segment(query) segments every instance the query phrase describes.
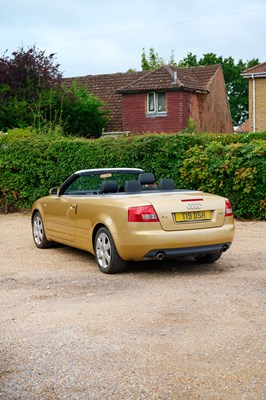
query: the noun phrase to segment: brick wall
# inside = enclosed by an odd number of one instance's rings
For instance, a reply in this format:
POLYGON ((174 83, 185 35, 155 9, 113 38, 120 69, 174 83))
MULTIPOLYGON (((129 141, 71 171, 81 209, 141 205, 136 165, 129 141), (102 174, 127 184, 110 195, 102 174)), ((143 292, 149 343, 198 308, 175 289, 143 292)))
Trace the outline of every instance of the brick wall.
MULTIPOLYGON (((256 128, 256 132, 261 132, 266 130, 266 78, 255 78, 255 92, 256 114, 256 122, 255 120, 256 128)), ((252 132, 254 131, 253 120, 253 80, 249 78, 249 111, 250 131, 252 132)))
POLYGON ((147 116, 147 93, 127 94, 123 94, 122 98, 123 120, 123 130, 133 132, 177 132, 187 127, 187 123, 189 116, 189 93, 187 92, 175 91, 177 92, 166 92, 166 100, 167 116, 155 116, 153 117, 147 116))
MULTIPOLYGON (((221 68, 219 68, 209 87, 210 92, 207 94, 200 94, 197 96, 198 100, 198 107, 199 113, 198 117, 199 121, 199 127, 198 131, 206 132, 221 133, 228 133, 233 132, 233 127, 231 119, 230 107, 228 102, 227 97, 226 89, 223 77, 223 73, 221 68)), ((193 115, 193 110, 191 110, 191 114, 193 115)))

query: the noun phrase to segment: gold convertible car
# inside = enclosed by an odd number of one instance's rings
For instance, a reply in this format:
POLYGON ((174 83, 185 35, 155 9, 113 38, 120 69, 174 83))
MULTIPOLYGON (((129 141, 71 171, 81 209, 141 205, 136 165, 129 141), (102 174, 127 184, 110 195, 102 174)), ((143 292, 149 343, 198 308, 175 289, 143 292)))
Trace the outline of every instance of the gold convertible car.
POLYGON ((193 256, 197 262, 212 263, 219 259, 223 253, 230 248, 234 235, 234 221, 232 207, 229 200, 223 197, 194 190, 177 190, 172 179, 162 179, 156 182, 154 175, 138 168, 103 168, 77 171, 72 175, 59 187, 51 188, 49 196, 40 198, 32 206, 32 229, 34 241, 38 248, 47 248, 56 242, 86 250, 95 255, 98 266, 102 272, 111 274, 124 270, 127 261, 136 260, 162 259, 166 257, 193 256))

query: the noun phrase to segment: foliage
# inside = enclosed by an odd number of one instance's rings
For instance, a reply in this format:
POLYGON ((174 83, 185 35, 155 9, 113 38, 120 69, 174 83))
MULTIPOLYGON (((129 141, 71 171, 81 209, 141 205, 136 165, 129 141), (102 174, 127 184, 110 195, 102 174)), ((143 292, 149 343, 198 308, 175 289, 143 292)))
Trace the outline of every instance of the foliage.
MULTIPOLYGON (((245 71, 245 70, 259 64, 259 60, 255 58, 246 62, 240 59, 237 63, 232 57, 224 58, 213 53, 207 53, 202 56, 204 57, 198 58, 195 54, 190 53, 177 63, 175 62, 173 50, 168 63, 168 64, 174 67, 190 67, 208 65, 220 64, 222 67, 227 90, 231 112, 233 123, 235 125, 241 125, 248 117, 248 81, 240 75, 245 71)), ((142 70, 153 70, 160 67, 165 63, 163 59, 159 57, 158 53, 155 52, 154 48, 149 48, 149 56, 147 57, 144 49, 141 57, 142 61, 142 70)))
POLYGON ((192 133, 190 134, 196 133, 196 124, 192 117, 190 116, 188 120, 187 126, 183 131, 182 129, 182 133, 192 133))
POLYGON ((158 56, 158 52, 157 54, 152 46, 149 50, 149 55, 147 56, 144 48, 141 57, 141 63, 142 69, 143 71, 148 70, 153 70, 158 68, 164 65, 164 60, 158 56))
POLYGON ((266 178, 265 172, 266 162, 266 149, 265 142, 257 140, 247 143, 231 143, 225 146, 218 142, 209 143, 206 147, 200 146, 195 146, 186 151, 184 162, 180 170, 181 177, 184 184, 189 186, 193 185, 199 189, 213 193, 218 193, 223 196, 230 198, 236 217, 252 219, 260 217, 266 219, 266 200, 265 196, 266 178))
POLYGON ((59 64, 55 64, 55 54, 46 55, 44 51, 40 51, 34 46, 25 51, 22 47, 17 51, 12 53, 12 59, 4 53, 0 59, 0 89, 6 88, 5 94, 1 89, 2 95, 1 100, 15 97, 19 100, 33 101, 41 90, 54 87, 55 84, 59 84, 61 82, 62 74, 58 71, 59 64))
MULTIPOLYGON (((66 134, 93 138, 101 136, 104 127, 108 119, 107 117, 108 111, 104 106, 104 103, 98 99, 95 95, 89 93, 86 87, 79 87, 73 83, 71 89, 63 88, 58 92, 59 94, 58 101, 62 100, 62 120, 65 121, 64 131, 66 134)), ((58 105, 55 110, 58 110, 58 105)))
POLYGON ((4 54, 0 59, 0 128, 3 132, 15 127, 23 128, 31 126, 35 132, 42 133, 60 132, 61 134, 79 136, 92 137, 96 137, 100 136, 107 120, 107 113, 102 102, 83 87, 79 88, 75 86, 68 88, 62 87, 62 76, 58 69, 59 65, 55 63, 54 54, 46 55, 44 51, 40 51, 34 46, 26 51, 22 48, 17 52, 13 52, 11 58, 4 54))
POLYGON ((102 132, 107 120, 107 111, 104 107, 104 104, 95 96, 87 91, 86 87, 79 87, 74 84, 69 88, 62 86, 56 90, 49 90, 40 92, 38 100, 31 107, 32 114, 33 118, 32 125, 35 131, 39 133, 43 133, 60 132, 65 135, 95 138, 101 136, 102 132))
POLYGON ((140 135, 117 138, 103 138, 96 140, 88 140, 77 138, 68 138, 58 135, 37 135, 31 130, 16 129, 0 135, 0 208, 7 210, 17 208, 21 209, 29 208, 35 199, 48 193, 49 188, 60 184, 75 171, 81 169, 103 167, 140 167, 155 174, 158 179, 162 177, 173 177, 177 188, 199 189, 229 197, 234 205, 235 214, 238 218, 261 219, 266 219, 265 187, 266 153, 266 132, 262 133, 240 135, 232 134, 228 135, 206 134, 140 135))

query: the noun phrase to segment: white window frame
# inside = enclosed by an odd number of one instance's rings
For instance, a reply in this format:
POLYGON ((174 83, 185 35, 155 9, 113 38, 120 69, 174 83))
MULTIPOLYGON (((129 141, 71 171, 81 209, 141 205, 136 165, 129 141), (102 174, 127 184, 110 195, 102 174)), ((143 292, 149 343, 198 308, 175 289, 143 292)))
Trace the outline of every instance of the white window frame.
POLYGON ((147 113, 150 114, 164 114, 167 112, 166 109, 166 93, 164 92, 148 92, 147 95, 147 113), (164 94, 165 96, 165 109, 163 110, 159 110, 159 94, 164 94), (153 95, 153 110, 150 109, 150 99, 153 95))

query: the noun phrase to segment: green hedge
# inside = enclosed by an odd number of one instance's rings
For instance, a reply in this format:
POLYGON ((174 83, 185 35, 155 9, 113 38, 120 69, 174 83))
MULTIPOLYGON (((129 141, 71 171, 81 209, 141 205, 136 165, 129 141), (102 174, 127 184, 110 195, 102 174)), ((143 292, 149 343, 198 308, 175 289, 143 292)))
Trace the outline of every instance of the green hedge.
POLYGON ((233 204, 236 217, 245 219, 266 219, 266 202, 265 198, 266 178, 266 132, 255 134, 230 134, 226 135, 202 134, 143 135, 113 138, 103 138, 95 140, 77 139, 54 136, 35 135, 25 130, 14 130, 0 136, 0 208, 5 211, 16 209, 28 209, 34 200, 41 196, 46 195, 51 187, 61 184, 65 179, 75 171, 81 169, 105 167, 140 167, 155 174, 156 178, 165 177, 172 177, 178 188, 199 189, 229 197, 233 204))

